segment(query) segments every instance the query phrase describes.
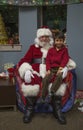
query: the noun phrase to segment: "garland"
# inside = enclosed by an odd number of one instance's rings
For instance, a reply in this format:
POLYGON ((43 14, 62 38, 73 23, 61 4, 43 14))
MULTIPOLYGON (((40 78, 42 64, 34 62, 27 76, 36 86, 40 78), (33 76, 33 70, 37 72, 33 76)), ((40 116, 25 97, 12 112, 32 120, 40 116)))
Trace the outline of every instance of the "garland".
POLYGON ((39 6, 42 5, 40 6, 46 5, 50 5, 63 4, 71 4, 83 2, 83 0, 0 0, 0 5, 11 5, 24 6, 39 6))

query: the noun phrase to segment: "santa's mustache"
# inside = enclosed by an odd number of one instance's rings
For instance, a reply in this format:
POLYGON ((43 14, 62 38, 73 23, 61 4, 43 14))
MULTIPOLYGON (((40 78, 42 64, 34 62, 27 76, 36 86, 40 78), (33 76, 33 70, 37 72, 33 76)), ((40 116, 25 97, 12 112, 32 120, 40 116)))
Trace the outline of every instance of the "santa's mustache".
POLYGON ((53 45, 54 41, 53 42, 53 37, 52 39, 51 37, 49 42, 42 42, 37 38, 36 37, 35 42, 36 44, 42 47, 45 47, 53 45))

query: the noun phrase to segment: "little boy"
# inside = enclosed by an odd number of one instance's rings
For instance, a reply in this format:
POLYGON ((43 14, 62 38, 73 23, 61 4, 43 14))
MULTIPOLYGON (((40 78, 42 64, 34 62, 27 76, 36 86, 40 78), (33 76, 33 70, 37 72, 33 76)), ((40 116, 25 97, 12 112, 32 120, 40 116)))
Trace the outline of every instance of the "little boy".
POLYGON ((46 70, 47 70, 45 78, 43 79, 42 94, 42 98, 44 98, 46 94, 46 92, 48 88, 48 86, 53 76, 54 77, 55 75, 54 81, 52 83, 51 92, 54 93, 55 93, 57 89, 58 89, 61 84, 63 79, 63 75, 62 71, 63 69, 67 64, 69 60, 69 58, 68 49, 65 47, 64 42, 64 37, 63 33, 59 32, 61 33, 57 34, 54 40, 54 46, 50 49, 49 49, 46 60, 46 70))
POLYGON ((47 54, 46 61, 46 75, 42 82, 42 98, 44 101, 46 94, 47 90, 48 92, 48 87, 51 82, 52 82, 51 91, 52 97, 53 101, 52 99, 53 104, 54 116, 58 118, 58 119, 61 124, 65 124, 66 122, 65 118, 64 117, 63 115, 62 117, 61 108, 61 99, 62 95, 57 95, 56 92, 59 88, 63 81, 64 76, 63 73, 63 69, 67 64, 69 60, 69 58, 68 49, 65 47, 64 42, 64 37, 63 33, 60 32, 59 35, 58 33, 54 39, 54 46, 51 48, 49 50, 47 54))

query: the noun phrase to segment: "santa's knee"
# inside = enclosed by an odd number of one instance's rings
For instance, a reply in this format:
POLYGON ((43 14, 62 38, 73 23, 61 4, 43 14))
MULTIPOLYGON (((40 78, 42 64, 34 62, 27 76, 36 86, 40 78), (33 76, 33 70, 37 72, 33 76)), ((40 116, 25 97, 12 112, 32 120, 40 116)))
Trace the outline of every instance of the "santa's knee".
POLYGON ((66 88, 67 84, 66 83, 62 83, 59 88, 55 93, 58 97, 58 95, 63 96, 64 96, 66 91, 66 88))
POLYGON ((39 94, 40 88, 39 84, 29 85, 28 83, 28 85, 24 83, 23 83, 21 87, 22 92, 25 97, 29 96, 29 97, 33 96, 31 97, 36 96, 39 94))
MULTIPOLYGON (((66 83, 62 83, 58 89, 56 89, 58 90, 54 92, 55 95, 60 96, 64 96, 66 92, 67 84, 66 83)), ((48 88, 49 95, 52 95, 51 91, 52 83, 51 83, 48 88)))

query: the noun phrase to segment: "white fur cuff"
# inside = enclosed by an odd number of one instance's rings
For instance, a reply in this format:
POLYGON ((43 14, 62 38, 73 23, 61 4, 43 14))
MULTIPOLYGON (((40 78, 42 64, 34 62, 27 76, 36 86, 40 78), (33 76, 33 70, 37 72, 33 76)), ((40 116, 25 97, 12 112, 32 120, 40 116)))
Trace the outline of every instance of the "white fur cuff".
POLYGON ((71 59, 70 58, 67 64, 68 69, 71 70, 76 68, 76 63, 71 59))
POLYGON ((20 75, 21 78, 23 79, 24 76, 26 71, 28 70, 32 70, 32 66, 28 63, 24 62, 26 63, 24 63, 19 67, 18 71, 20 75))
POLYGON ((23 82, 22 86, 22 90, 23 94, 25 97, 30 96, 37 96, 39 92, 39 85, 38 84, 32 85, 25 85, 23 82))
POLYGON ((46 65, 44 64, 40 64, 39 71, 41 77, 44 78, 46 73, 46 65))

